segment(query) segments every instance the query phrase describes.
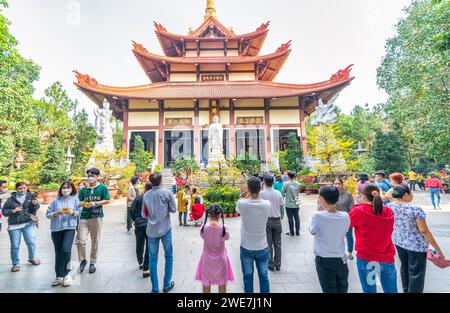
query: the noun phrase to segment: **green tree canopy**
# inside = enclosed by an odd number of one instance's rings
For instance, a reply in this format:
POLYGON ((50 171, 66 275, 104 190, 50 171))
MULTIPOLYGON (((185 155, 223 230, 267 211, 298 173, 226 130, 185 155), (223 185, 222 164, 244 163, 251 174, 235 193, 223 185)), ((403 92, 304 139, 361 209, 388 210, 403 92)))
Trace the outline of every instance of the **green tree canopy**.
POLYGON ((134 137, 134 148, 132 152, 130 154, 130 160, 135 164, 137 173, 142 173, 147 170, 148 170, 154 158, 154 156, 149 152, 145 150, 144 141, 143 143, 142 137, 138 135, 134 137))
POLYGON ((414 0, 410 6, 405 9, 406 17, 400 20, 396 26, 397 35, 386 42, 386 53, 378 70, 378 85, 388 93, 389 97, 385 110, 390 120, 398 126, 407 145, 416 145, 415 149, 419 152, 438 161, 447 162, 450 158, 450 126, 449 89, 450 76, 449 65, 450 34, 448 24, 450 17, 450 2, 446 0, 414 0))
POLYGON ((373 154, 374 164, 375 170, 384 170, 388 174, 395 172, 402 172, 406 170, 406 165, 405 161, 406 155, 404 144, 404 140, 400 137, 398 133, 394 131, 389 131, 385 132, 381 131, 378 131, 375 137, 373 148, 373 154))

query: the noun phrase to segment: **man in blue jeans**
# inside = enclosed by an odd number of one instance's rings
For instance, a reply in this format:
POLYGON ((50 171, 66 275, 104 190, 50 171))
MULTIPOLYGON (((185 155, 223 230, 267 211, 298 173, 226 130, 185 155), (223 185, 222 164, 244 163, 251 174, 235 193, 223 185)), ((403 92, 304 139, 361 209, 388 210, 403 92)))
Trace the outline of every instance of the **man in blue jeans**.
POLYGON ((254 264, 256 264, 259 280, 261 293, 270 293, 270 289, 268 269, 269 257, 269 251, 266 233, 266 226, 271 210, 271 203, 267 200, 261 200, 259 196, 261 189, 261 180, 256 177, 250 177, 247 182, 248 191, 250 195, 248 199, 242 199, 238 201, 236 210, 241 213, 241 238, 240 255, 244 286, 245 293, 254 293, 253 281, 254 275, 254 264))
POLYGON ((176 207, 175 198, 171 192, 161 187, 162 177, 161 173, 155 173, 150 176, 150 181, 153 186, 151 190, 144 194, 144 207, 148 211, 142 210, 142 217, 148 218, 147 231, 149 246, 149 254, 150 276, 152 284, 152 293, 159 293, 158 276, 157 265, 158 261, 159 243, 161 241, 163 246, 165 258, 165 270, 163 292, 167 293, 174 288, 174 283, 172 279, 173 259, 173 252, 170 213, 176 213, 176 207))

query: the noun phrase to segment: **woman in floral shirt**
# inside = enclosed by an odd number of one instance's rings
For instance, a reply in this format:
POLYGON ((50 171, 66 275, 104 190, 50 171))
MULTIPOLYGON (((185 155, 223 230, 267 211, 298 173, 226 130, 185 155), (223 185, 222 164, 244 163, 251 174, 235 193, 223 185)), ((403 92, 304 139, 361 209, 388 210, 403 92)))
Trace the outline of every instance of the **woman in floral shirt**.
POLYGON ((402 285, 404 293, 422 293, 424 289, 427 257, 427 251, 430 244, 443 259, 445 257, 426 224, 426 214, 421 208, 412 204, 413 196, 408 186, 402 185, 393 187, 392 194, 394 201, 386 205, 394 211, 394 221, 393 243, 395 244, 399 258, 401 262, 401 275, 402 285))

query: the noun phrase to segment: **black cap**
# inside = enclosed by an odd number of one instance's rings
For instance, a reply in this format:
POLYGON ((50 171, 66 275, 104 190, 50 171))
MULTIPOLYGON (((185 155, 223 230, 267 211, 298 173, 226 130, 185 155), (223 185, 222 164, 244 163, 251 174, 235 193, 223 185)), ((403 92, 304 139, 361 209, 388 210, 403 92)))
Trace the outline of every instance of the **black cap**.
POLYGON ((91 168, 87 170, 86 173, 86 174, 90 174, 90 173, 97 176, 100 175, 100 170, 96 168, 91 168))
POLYGON ((386 175, 384 171, 383 170, 379 170, 374 173, 376 175, 381 175, 385 177, 386 177, 386 175))

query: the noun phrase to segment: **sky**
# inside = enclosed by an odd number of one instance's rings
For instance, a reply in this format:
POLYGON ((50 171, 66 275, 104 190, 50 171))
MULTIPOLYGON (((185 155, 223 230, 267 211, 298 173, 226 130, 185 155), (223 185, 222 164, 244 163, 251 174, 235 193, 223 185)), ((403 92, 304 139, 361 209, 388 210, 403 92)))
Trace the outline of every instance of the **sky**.
MULTIPOLYGON (((76 1, 58 0, 9 0, 9 8, 3 12, 12 22, 10 30, 19 42, 19 52, 42 67, 39 81, 35 83, 35 98, 40 99, 44 94, 44 90, 54 82, 60 81, 72 99, 77 99, 92 117, 95 105, 72 84, 75 80, 74 69, 92 76, 102 84, 116 86, 146 85, 149 81, 132 53, 132 40, 139 42, 152 53, 163 54, 154 32, 153 20, 162 23, 170 32, 186 35, 190 27, 197 28, 203 21, 206 0, 80 0, 76 1)), ((368 104, 372 106, 385 101, 388 97, 376 85, 376 71, 384 54, 386 40, 395 35, 394 24, 405 14, 401 11, 412 0, 216 0, 217 18, 226 26, 232 26, 236 34, 252 32, 264 22, 271 21, 269 34, 261 53, 266 54, 273 52, 282 44, 292 39, 292 53, 275 81, 287 83, 312 83, 327 80, 336 72, 350 64, 355 64, 352 73, 356 78, 351 85, 342 92, 336 102, 343 112, 349 113, 354 106, 368 104)))

